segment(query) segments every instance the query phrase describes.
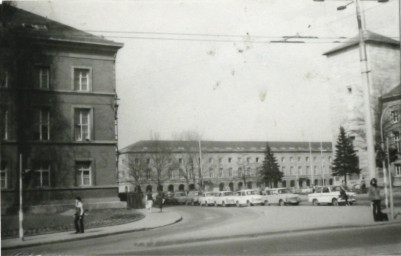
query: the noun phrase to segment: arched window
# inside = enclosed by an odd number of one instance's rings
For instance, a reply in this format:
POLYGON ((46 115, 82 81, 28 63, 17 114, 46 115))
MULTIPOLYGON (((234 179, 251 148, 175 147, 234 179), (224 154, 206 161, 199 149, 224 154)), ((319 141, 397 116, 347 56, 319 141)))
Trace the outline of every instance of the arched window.
POLYGON ((170 192, 174 192, 174 185, 170 184, 168 187, 168 191, 170 192))
POLYGON ((184 191, 185 189, 185 185, 184 184, 180 184, 179 187, 179 191, 184 191))

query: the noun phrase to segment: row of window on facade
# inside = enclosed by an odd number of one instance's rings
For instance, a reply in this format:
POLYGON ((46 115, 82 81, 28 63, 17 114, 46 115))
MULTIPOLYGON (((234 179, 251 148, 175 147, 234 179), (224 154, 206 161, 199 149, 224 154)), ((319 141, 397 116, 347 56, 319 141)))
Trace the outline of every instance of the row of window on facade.
MULTIPOLYGON (((92 89, 91 80, 91 68, 85 67, 72 67, 72 90, 79 92, 90 92, 92 89)), ((38 65, 34 67, 33 85, 37 89, 51 89, 51 77, 50 66, 44 66, 38 65)), ((0 87, 4 88, 8 88, 10 85, 10 81, 9 74, 7 71, 2 74, 1 82, 0 83, 0 87)))
MULTIPOLYGON (((46 107, 40 107, 33 110, 34 117, 32 132, 32 140, 41 141, 49 141, 51 138, 51 131, 52 117, 51 113, 50 108, 46 107)), ((74 108, 74 141, 86 141, 91 140, 92 120, 92 108, 74 108)), ((5 106, 1 110, 1 127, 0 131, 2 140, 11 140, 10 132, 12 124, 11 122, 12 118, 11 113, 5 106)))
MULTIPOLYGON (((318 161, 318 157, 314 156, 316 157, 311 158, 308 156, 305 157, 305 162, 307 163, 311 161, 313 158, 313 162, 314 162, 318 161)), ((331 160, 331 156, 325 157, 321 156, 320 159, 320 161, 325 161, 327 158, 327 160, 330 164, 331 160)), ((295 157, 289 157, 289 161, 290 163, 294 163, 295 161, 295 157)), ((285 163, 286 161, 286 157, 281 157, 281 163, 285 163)), ((302 162, 302 159, 304 159, 300 156, 297 157, 297 162, 302 162)))
MULTIPOLYGON (((214 163, 216 159, 211 157, 207 159, 209 164, 214 164, 214 163)), ((246 163, 251 163, 253 162, 253 158, 251 157, 247 157, 245 158, 246 163)), ((227 163, 233 163, 233 157, 227 157, 227 163)), ((242 157, 237 157, 237 163, 243 163, 243 159, 242 157)), ((184 162, 185 162, 183 158, 178 158, 178 163, 180 164, 184 164, 184 162)), ((254 161, 254 163, 260 163, 260 158, 255 156, 254 161)), ((217 159, 219 164, 223 163, 223 157, 220 157, 217 159)), ((152 159, 148 158, 146 160, 146 164, 150 164, 152 159)), ((294 164, 294 157, 289 157, 290 162, 294 164)), ((286 159, 286 157, 282 157, 281 160, 282 163, 285 163, 286 159)), ((135 164, 139 164, 140 160, 137 158, 135 158, 135 164)), ((327 157, 327 161, 330 163, 331 161, 331 156, 327 157)), ((309 157, 305 157, 305 161, 309 163, 309 157)), ((298 157, 298 162, 301 162, 302 158, 303 157, 298 157)), ((313 161, 317 161, 317 157, 313 157, 313 161)), ((325 160, 326 158, 321 156, 321 160, 325 160)))
MULTIPOLYGON (((40 161, 38 162, 33 162, 32 169, 30 170, 26 170, 26 175, 30 172, 32 186, 36 188, 45 188, 51 186, 51 175, 54 171, 50 162, 44 161, 40 161)), ((93 174, 92 165, 90 161, 75 161, 75 168, 76 171, 75 176, 75 181, 77 186, 92 186, 92 178, 93 174)), ((10 186, 8 176, 11 171, 6 161, 1 161, 0 163, 1 167, 0 171, 1 179, 1 189, 7 189, 13 186, 10 186)))
MULTIPOLYGON (((295 168, 292 166, 288 169, 284 166, 280 168, 282 169, 281 170, 284 174, 285 175, 310 175, 311 173, 310 166, 306 166, 305 168, 305 172, 304 169, 301 167, 303 166, 298 166, 297 170, 299 171, 295 172, 295 168)), ((313 174, 316 175, 317 175, 319 171, 317 166, 314 166, 313 169, 313 174)), ((326 170, 326 166, 322 166, 319 174, 325 174, 326 170)), ((327 174, 331 174, 331 167, 330 165, 328 169, 329 173, 327 174)))

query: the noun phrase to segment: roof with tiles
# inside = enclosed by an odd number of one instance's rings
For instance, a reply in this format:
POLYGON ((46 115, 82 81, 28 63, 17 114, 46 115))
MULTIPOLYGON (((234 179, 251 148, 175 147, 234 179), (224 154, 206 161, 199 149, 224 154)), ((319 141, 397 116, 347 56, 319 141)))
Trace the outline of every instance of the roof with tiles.
POLYGON ((58 41, 88 44, 95 45, 100 45, 112 47, 121 48, 123 44, 104 39, 103 37, 97 36, 91 34, 66 25, 18 8, 10 6, 8 10, 7 10, 9 18, 6 25, 9 30, 21 37, 27 37, 31 38, 58 41))
MULTIPOLYGON (((192 151, 198 151, 199 147, 198 141, 189 141, 167 140, 158 141, 152 140, 143 140, 126 147, 119 151, 122 153, 138 153, 143 152, 143 153, 155 151, 155 149, 166 150, 174 152, 182 152, 189 149, 192 151)), ((264 152, 267 142, 263 141, 201 141, 202 152, 264 152)), ((302 152, 309 152, 309 142, 287 142, 273 141, 268 143, 272 151, 287 151, 291 152, 295 151, 302 152)), ((311 142, 311 151, 320 151, 322 146, 322 150, 326 152, 332 152, 332 142, 311 142)))
MULTIPOLYGON (((393 39, 367 30, 365 30, 363 34, 364 40, 366 42, 371 42, 382 43, 396 46, 400 45, 399 41, 393 39)), ((359 35, 358 35, 346 41, 342 44, 322 54, 327 56, 332 54, 359 44, 359 35)))

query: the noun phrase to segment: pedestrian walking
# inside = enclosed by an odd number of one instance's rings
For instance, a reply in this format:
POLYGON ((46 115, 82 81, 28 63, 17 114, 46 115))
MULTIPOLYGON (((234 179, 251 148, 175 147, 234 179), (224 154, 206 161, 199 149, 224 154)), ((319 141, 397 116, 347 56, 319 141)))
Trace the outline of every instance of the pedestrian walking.
POLYGON ((161 213, 162 211, 165 199, 164 196, 164 194, 161 190, 158 195, 159 197, 159 207, 161 213))
POLYGON ((151 212, 151 209, 153 205, 153 200, 152 193, 149 191, 147 194, 145 199, 146 203, 146 208, 148 212, 151 212))
POLYGON ((377 185, 377 180, 374 178, 372 178, 370 182, 370 185, 368 193, 369 198, 372 202, 373 214, 374 221, 381 221, 387 219, 387 214, 384 218, 385 213, 384 215, 381 211, 381 201, 380 190, 377 185))
POLYGON ((346 194, 346 190, 345 181, 343 180, 340 186, 340 198, 344 200, 345 201, 345 205, 348 206, 349 206, 348 197, 347 192, 346 194))
POLYGON ((84 210, 82 200, 80 197, 76 197, 75 204, 76 211, 75 212, 75 218, 74 222, 76 231, 75 233, 84 233, 84 225, 83 221, 84 217, 84 210))

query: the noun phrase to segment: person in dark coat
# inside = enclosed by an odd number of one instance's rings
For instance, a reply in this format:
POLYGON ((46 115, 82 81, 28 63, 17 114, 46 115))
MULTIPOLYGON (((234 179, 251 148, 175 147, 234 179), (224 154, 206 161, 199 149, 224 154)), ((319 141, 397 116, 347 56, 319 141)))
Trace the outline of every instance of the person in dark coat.
POLYGON ((345 181, 343 180, 340 186, 340 197, 345 201, 345 205, 348 206, 349 204, 348 200, 348 196, 346 192, 345 183, 345 181))
POLYGON ((372 202, 373 213, 374 221, 380 221, 383 214, 381 211, 381 201, 380 190, 377 185, 377 180, 374 178, 372 178, 370 182, 370 185, 368 193, 369 198, 372 202))
POLYGON ((74 221, 76 232, 74 233, 84 233, 84 225, 83 221, 84 217, 84 211, 82 201, 80 197, 76 197, 75 204, 75 209, 76 207, 75 213, 75 217, 74 221))

